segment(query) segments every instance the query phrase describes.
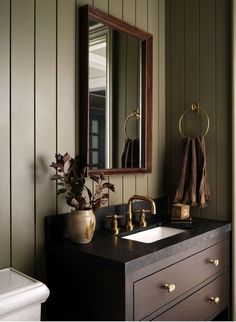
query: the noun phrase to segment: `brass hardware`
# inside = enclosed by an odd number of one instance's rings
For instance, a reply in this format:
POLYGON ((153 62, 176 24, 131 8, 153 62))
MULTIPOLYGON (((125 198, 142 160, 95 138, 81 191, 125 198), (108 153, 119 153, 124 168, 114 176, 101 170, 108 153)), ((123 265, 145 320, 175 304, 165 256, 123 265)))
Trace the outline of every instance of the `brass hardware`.
POLYGON ((147 223, 145 217, 145 211, 142 209, 140 216, 140 226, 142 227, 146 227, 147 225, 147 223))
POLYGON ((132 215, 132 203, 135 201, 140 200, 146 201, 150 203, 150 211, 154 214, 156 214, 156 207, 155 203, 153 199, 147 196, 138 195, 134 195, 130 197, 128 201, 128 211, 126 215, 126 226, 127 230, 133 230, 132 215))
POLYGON ((209 262, 215 266, 218 266, 219 264, 219 260, 217 259, 211 259, 209 262))
POLYGON ((126 228, 128 231, 132 231, 134 228, 134 226, 132 222, 132 213, 131 215, 128 211, 126 214, 126 228))
POLYGON ((220 300, 220 298, 218 297, 210 297, 209 299, 210 301, 216 303, 214 304, 218 304, 220 300))
POLYGON ((200 111, 204 114, 207 120, 207 126, 205 131, 203 135, 202 134, 203 138, 208 133, 210 124, 209 117, 206 111, 201 107, 200 106, 198 102, 196 102, 192 104, 190 108, 185 110, 181 116, 179 122, 179 130, 182 137, 186 137, 183 132, 182 129, 182 122, 183 118, 188 112, 192 111, 196 113, 197 114, 199 114, 200 111))
POLYGON ((124 135, 126 139, 130 139, 129 138, 127 134, 127 123, 130 118, 133 117, 137 119, 140 119, 140 115, 139 111, 135 111, 134 109, 133 113, 129 114, 126 118, 124 124, 124 135))
POLYGON ((111 228, 112 232, 116 235, 120 234, 119 233, 120 228, 118 226, 118 218, 122 218, 122 216, 120 215, 113 214, 115 215, 109 215, 105 217, 107 218, 111 218, 111 228))
POLYGON ((174 291, 176 287, 175 288, 175 284, 167 284, 167 283, 163 285, 163 288, 168 290, 168 292, 173 292, 174 291))
POLYGON ((145 216, 146 213, 150 213, 150 210, 142 209, 138 209, 140 210, 136 210, 135 213, 139 213, 140 215, 140 223, 139 221, 140 227, 145 227, 147 226, 147 222, 145 216))

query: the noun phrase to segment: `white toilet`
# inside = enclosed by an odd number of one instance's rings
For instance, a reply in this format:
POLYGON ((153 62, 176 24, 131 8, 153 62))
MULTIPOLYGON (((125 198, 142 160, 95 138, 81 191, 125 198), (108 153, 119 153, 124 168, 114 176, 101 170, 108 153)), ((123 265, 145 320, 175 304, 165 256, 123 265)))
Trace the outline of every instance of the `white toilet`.
POLYGON ((49 295, 49 290, 46 285, 10 267, 5 269, 0 270, 0 320, 11 321, 39 321, 41 317, 41 303, 45 302, 49 295))

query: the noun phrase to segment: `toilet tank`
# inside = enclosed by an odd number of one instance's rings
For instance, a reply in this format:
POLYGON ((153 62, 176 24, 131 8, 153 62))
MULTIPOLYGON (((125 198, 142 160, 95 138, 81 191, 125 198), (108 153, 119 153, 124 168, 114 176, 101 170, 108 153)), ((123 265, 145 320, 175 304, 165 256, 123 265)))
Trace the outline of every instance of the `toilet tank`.
POLYGON ((41 282, 26 275, 10 267, 9 268, 1 269, 0 272, 0 320, 23 321, 36 321, 40 320, 41 316, 41 303, 45 302, 49 295, 49 290, 46 285, 41 282))

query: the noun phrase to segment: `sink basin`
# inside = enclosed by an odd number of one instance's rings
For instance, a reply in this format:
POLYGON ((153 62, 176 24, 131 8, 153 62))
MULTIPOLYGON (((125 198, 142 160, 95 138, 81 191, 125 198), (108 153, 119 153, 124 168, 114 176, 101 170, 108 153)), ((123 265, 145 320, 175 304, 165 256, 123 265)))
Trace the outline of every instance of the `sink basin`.
POLYGON ((122 238, 130 240, 132 240, 145 243, 151 243, 165 238, 185 232, 185 230, 183 229, 174 228, 170 227, 160 226, 161 227, 157 227, 153 228, 143 231, 135 233, 130 235, 124 236, 122 238))

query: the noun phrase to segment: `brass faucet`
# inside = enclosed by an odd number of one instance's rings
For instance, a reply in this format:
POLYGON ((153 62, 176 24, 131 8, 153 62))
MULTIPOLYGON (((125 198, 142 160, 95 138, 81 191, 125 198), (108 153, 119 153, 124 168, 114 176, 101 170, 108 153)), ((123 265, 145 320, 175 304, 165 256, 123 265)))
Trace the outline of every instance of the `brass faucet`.
POLYGON ((156 214, 156 207, 155 203, 153 199, 147 196, 137 195, 133 195, 133 196, 129 198, 128 203, 128 211, 126 215, 126 226, 127 230, 133 230, 132 213, 132 203, 138 200, 141 200, 146 201, 150 203, 150 209, 151 213, 156 214))

